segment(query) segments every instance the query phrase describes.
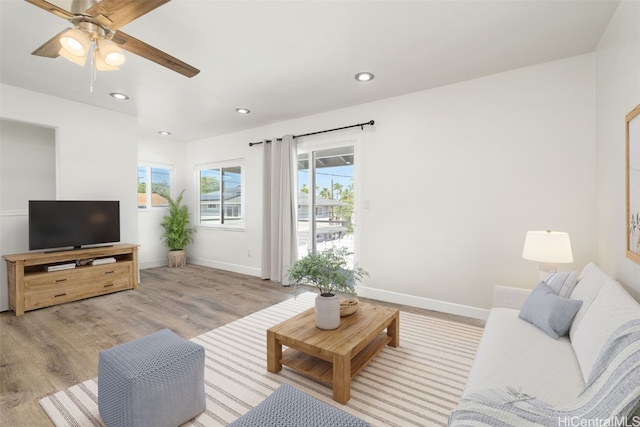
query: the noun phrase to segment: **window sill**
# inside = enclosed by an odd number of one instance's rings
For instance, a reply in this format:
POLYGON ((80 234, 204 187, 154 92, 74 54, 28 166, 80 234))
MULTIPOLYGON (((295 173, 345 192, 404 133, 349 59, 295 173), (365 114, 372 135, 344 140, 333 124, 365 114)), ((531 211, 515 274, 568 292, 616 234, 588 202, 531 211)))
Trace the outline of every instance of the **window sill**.
POLYGON ((233 226, 227 225, 204 225, 200 224, 195 226, 195 228, 205 230, 217 230, 237 232, 242 232, 246 231, 246 229, 244 225, 233 226))
POLYGON ((168 206, 165 207, 159 207, 141 208, 137 208, 138 212, 165 212, 168 206))

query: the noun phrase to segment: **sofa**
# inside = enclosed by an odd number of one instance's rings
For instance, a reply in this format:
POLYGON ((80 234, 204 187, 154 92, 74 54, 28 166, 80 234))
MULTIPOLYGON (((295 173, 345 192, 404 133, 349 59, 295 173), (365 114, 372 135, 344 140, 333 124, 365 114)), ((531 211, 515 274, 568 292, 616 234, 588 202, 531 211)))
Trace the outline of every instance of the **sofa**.
POLYGON ((623 417, 631 425, 640 425, 640 305, 618 282, 601 270, 596 263, 589 263, 582 272, 560 273, 548 276, 532 290, 495 286, 493 305, 460 402, 450 417, 450 425, 573 425, 577 422, 589 422, 598 417, 623 417))

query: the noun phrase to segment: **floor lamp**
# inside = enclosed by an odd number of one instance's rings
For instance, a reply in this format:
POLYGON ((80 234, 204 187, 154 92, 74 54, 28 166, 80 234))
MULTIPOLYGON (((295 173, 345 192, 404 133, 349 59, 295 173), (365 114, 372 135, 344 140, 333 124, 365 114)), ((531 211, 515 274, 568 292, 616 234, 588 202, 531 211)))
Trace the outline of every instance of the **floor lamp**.
POLYGON ((557 272, 557 263, 569 263, 573 262, 573 258, 570 241, 568 233, 549 231, 531 231, 527 232, 522 255, 524 259, 540 262, 540 279, 544 279, 548 274, 557 272))

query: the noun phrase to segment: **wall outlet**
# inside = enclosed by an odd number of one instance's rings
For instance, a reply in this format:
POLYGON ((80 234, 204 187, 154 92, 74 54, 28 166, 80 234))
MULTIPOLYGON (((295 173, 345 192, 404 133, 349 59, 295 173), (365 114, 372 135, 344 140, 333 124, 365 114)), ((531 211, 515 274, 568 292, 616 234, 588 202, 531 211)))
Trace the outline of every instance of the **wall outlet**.
POLYGON ((247 257, 251 257, 251 252, 249 249, 247 252, 247 257))

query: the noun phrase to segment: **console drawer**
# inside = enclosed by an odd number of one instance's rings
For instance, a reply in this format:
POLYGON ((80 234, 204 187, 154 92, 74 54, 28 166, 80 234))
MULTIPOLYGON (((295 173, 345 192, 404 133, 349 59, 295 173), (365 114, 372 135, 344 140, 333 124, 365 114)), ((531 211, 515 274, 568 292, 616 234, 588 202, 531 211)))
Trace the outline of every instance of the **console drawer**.
POLYGON ((29 309, 40 308, 58 304, 77 300, 133 288, 128 276, 110 276, 112 277, 104 278, 89 285, 87 284, 80 286, 76 283, 68 285, 63 285, 41 289, 37 291, 25 292, 24 298, 25 302, 25 309, 29 309))
POLYGON ((115 280, 114 277, 130 277, 131 271, 131 262, 119 262, 98 266, 87 266, 66 270, 51 272, 35 273, 24 277, 25 293, 30 290, 37 291, 52 287, 57 288, 61 286, 80 286, 91 285, 97 281, 110 280, 115 280))

